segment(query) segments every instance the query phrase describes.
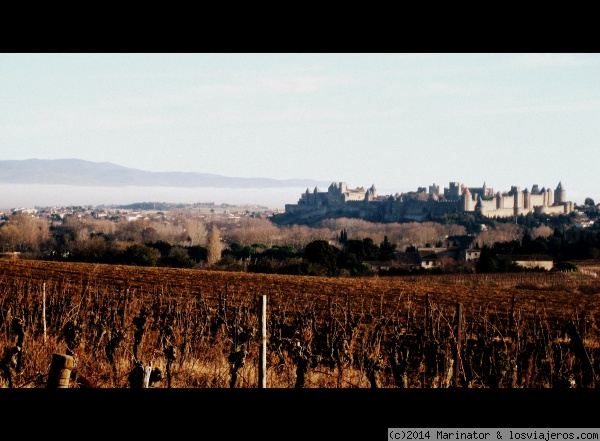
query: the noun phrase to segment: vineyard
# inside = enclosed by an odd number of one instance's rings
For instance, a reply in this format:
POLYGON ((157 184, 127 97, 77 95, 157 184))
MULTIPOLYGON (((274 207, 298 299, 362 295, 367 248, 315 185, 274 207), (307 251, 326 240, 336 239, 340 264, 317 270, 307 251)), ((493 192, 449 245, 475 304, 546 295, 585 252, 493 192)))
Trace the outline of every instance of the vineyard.
POLYGON ((266 388, 593 388, 597 384, 600 367, 600 280, 582 273, 558 273, 473 274, 353 278, 325 278, 163 268, 3 259, 0 264, 0 388, 45 388, 53 354, 66 354, 74 358, 69 388, 134 388, 133 373, 140 366, 151 367, 150 388, 258 388, 259 334, 259 297, 266 297, 267 359, 266 388))

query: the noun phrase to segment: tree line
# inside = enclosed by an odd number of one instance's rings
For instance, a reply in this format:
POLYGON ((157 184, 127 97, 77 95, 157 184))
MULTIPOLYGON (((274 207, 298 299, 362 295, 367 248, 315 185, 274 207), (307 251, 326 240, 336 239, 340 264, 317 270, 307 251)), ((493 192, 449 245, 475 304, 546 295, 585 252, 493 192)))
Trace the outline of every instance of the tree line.
MULTIPOLYGON (((598 222, 590 229, 575 228, 576 215, 549 216, 529 214, 512 219, 487 219, 471 213, 456 213, 434 221, 393 223, 381 224, 358 219, 326 219, 310 227, 299 225, 277 226, 264 218, 243 217, 237 219, 201 218, 186 210, 174 210, 164 219, 139 219, 134 221, 98 219, 88 215, 68 215, 60 219, 39 217, 24 213, 15 213, 0 220, 0 248, 2 252, 19 253, 25 258, 81 262, 186 268, 211 268, 227 270, 304 275, 355 276, 373 274, 371 261, 387 262, 418 247, 453 247, 459 244, 454 238, 473 237, 473 246, 481 249, 484 263, 491 257, 495 264, 489 264, 487 269, 480 264, 482 271, 506 270, 494 258, 499 254, 549 254, 559 261, 600 258, 600 244, 598 222)), ((585 205, 585 214, 591 219, 598 219, 598 206, 585 205)), ((446 271, 457 271, 456 265, 447 265, 446 271)))

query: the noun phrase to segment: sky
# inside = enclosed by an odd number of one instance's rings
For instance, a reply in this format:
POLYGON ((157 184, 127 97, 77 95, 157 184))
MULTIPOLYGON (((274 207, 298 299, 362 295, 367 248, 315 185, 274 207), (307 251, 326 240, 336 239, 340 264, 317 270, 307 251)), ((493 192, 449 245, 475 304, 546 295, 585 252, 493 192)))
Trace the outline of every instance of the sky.
MULTIPOLYGON (((347 183, 349 188, 376 186, 379 195, 414 190, 434 184, 447 188, 452 181, 472 187, 486 186, 502 192, 514 186, 531 189, 534 184, 554 190, 561 181, 568 199, 581 205, 588 196, 600 203, 600 174, 598 170, 600 130, 600 54, 594 53, 0 53, 0 160, 77 158, 151 171, 176 171, 210 173, 233 177, 300 178, 347 183)), ((286 203, 297 203, 300 193, 286 203)))

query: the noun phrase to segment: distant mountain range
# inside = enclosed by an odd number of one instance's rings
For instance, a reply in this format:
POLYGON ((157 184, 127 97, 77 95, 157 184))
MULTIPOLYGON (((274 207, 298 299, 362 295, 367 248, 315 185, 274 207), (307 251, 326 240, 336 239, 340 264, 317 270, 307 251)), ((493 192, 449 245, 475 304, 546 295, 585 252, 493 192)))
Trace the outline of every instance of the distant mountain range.
POLYGON ((138 186, 169 187, 207 187, 230 188, 269 188, 302 187, 312 188, 320 186, 329 186, 332 182, 320 181, 309 179, 284 179, 227 177, 215 174, 192 172, 153 172, 120 166, 109 162, 93 162, 77 159, 58 159, 52 160, 28 159, 26 160, 0 160, 0 183, 21 184, 34 184, 109 187, 138 186))

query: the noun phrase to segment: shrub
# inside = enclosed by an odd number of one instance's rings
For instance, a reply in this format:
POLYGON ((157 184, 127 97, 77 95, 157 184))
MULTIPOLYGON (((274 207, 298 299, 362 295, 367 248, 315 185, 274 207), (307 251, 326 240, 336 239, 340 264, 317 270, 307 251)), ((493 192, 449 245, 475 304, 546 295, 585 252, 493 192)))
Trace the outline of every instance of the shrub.
POLYGON ((148 266, 157 266, 157 261, 160 256, 160 252, 147 246, 140 244, 133 244, 126 249, 123 254, 122 261, 125 265, 148 266))
POLYGON ((568 261, 560 261, 562 262, 558 262, 554 265, 553 269, 557 271, 577 271, 578 268, 577 265, 572 262, 568 261))

